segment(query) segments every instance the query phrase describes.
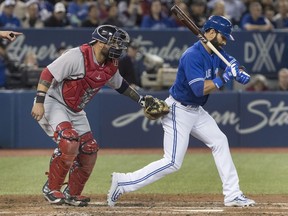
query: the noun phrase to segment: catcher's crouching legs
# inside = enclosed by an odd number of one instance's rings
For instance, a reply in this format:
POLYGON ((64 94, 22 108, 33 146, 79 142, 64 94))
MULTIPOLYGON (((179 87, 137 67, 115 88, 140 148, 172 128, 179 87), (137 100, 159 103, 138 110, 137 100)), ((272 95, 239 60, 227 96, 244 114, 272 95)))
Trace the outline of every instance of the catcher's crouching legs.
POLYGON ((93 137, 92 132, 88 132, 80 137, 80 144, 79 153, 75 159, 69 173, 69 178, 68 185, 63 192, 66 198, 65 201, 68 204, 76 206, 86 206, 90 200, 90 198, 81 195, 85 185, 89 177, 92 172, 96 162, 97 156, 97 152, 99 147, 96 141, 93 137))
POLYGON ((50 163, 48 178, 48 180, 43 187, 42 191, 44 196, 50 203, 55 204, 60 204, 64 203, 65 198, 64 194, 60 192, 60 190, 64 182, 66 176, 69 170, 72 165, 74 160, 78 153, 79 149, 79 138, 78 134, 70 122, 61 122, 56 128, 54 135, 55 140, 58 144, 58 148, 56 148, 51 158, 50 163))

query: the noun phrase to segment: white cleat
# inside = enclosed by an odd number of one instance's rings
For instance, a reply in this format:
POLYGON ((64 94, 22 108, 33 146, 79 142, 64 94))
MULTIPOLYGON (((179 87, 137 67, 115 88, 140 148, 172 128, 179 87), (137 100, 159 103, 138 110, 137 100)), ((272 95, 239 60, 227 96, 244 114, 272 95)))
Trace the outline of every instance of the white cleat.
POLYGON ((114 207, 116 203, 119 198, 124 192, 122 187, 118 185, 118 176, 119 174, 114 172, 111 176, 112 176, 112 180, 110 189, 107 196, 107 202, 110 207, 114 207))
POLYGON ((250 199, 249 199, 242 194, 238 196, 234 199, 230 201, 225 203, 224 205, 227 207, 245 207, 254 206, 256 204, 254 200, 250 199))

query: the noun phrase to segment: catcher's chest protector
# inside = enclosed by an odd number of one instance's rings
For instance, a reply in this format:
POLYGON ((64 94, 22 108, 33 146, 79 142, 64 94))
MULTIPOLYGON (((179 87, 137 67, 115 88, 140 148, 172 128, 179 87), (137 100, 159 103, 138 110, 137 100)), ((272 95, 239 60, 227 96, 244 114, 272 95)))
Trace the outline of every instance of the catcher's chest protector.
POLYGON ((94 63, 92 51, 93 52, 91 45, 85 44, 80 47, 80 48, 84 58, 85 70, 85 74, 83 78, 76 80, 65 80, 63 84, 62 95, 63 93, 63 98, 68 107, 77 112, 81 111, 85 106, 92 98, 107 82, 117 71, 118 68, 111 62, 106 63, 103 67, 94 63))

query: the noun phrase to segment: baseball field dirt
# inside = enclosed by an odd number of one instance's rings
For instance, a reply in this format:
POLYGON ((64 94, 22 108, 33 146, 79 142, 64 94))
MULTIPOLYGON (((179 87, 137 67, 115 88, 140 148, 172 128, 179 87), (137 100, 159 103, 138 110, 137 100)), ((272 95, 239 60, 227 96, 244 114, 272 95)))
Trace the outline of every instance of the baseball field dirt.
MULTIPOLYGON (((107 206, 106 201, 106 195, 92 195, 90 204, 86 207, 76 207, 65 205, 58 206, 56 205, 51 205, 46 202, 41 194, 35 195, 0 195, 0 215, 15 216, 13 215, 30 216, 44 215, 47 216, 62 216, 66 215, 87 216, 107 216, 111 215, 120 216, 132 216, 136 215, 147 216, 162 216, 175 215, 184 216, 197 215, 204 216, 225 215, 234 216, 283 215, 288 215, 288 195, 250 195, 249 197, 253 199, 257 202, 257 206, 246 208, 239 208, 223 207, 223 195, 211 195, 207 194, 195 195, 196 194, 186 195, 181 194, 173 195, 169 194, 165 195, 161 194, 142 194, 130 193, 120 198, 120 202, 113 208, 107 206)), ((0 150, 0 157, 7 156, 19 156, 20 154, 31 155, 50 155, 51 150, 16 150, 0 150)), ((125 150, 125 152, 129 151, 132 153, 148 153, 150 150, 137 150, 125 150)), ((110 149, 106 152, 112 154, 116 152, 110 149)), ((263 151, 269 151, 269 149, 259 150, 258 148, 256 152, 263 151)), ((287 149, 278 149, 279 152, 287 151, 287 149)), ((105 153, 106 150, 102 150, 102 154, 105 153)), ((248 150, 253 152, 253 149, 248 150)), ((241 151, 248 151, 242 149, 241 151)))
POLYGON ((239 208, 223 207, 222 196, 214 195, 184 195, 152 195, 126 194, 116 206, 112 208, 107 206, 105 201, 107 196, 103 195, 96 196, 96 195, 91 196, 91 203, 86 207, 76 207, 65 205, 58 206, 48 204, 41 195, 18 196, 18 195, 0 196, 0 216, 5 215, 9 216, 13 215, 30 216, 36 216, 40 215, 47 216, 64 216, 68 215, 85 216, 107 216, 111 215, 120 216, 133 216, 135 215, 148 216, 184 215, 182 216, 198 215, 202 216, 211 215, 243 216, 274 215, 288 215, 288 196, 274 195, 265 195, 249 196, 257 201, 257 206, 246 208, 239 208))

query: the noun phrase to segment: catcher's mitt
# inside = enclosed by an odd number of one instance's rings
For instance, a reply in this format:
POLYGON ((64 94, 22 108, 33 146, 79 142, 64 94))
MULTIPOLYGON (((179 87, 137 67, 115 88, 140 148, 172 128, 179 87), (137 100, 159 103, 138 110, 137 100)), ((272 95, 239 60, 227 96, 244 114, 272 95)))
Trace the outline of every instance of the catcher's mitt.
POLYGON ((144 114, 147 118, 151 120, 155 120, 169 113, 169 108, 165 101, 155 98, 152 96, 148 95, 144 97, 143 97, 141 103, 144 109, 144 114))

